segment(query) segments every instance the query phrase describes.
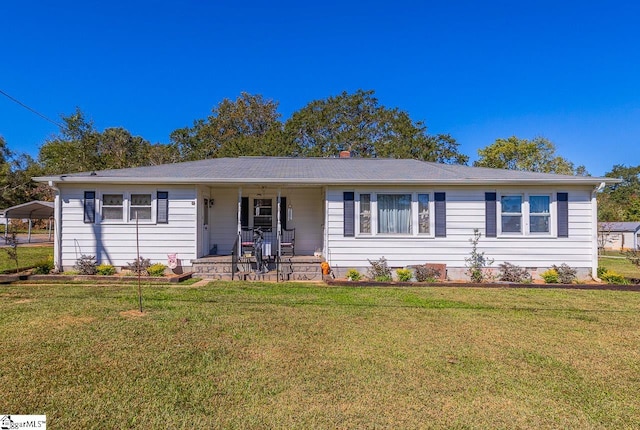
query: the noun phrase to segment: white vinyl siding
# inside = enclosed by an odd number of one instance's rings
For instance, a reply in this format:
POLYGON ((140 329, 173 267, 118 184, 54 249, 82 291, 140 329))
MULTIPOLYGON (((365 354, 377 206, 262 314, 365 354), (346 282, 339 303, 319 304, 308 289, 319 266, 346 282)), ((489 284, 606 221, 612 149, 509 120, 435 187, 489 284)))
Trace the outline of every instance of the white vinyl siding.
MULTIPOLYGON (((84 211, 83 198, 87 187, 80 185, 59 185, 61 196, 61 253, 63 267, 70 269, 81 255, 95 255, 99 263, 105 263, 120 267, 124 266, 136 258, 136 243, 135 222, 124 222, 124 213, 119 217, 118 222, 97 222, 93 224, 84 224, 84 211)), ((168 208, 170 215, 167 224, 139 223, 140 255, 153 261, 166 264, 168 254, 176 252, 183 265, 190 266, 190 260, 195 258, 196 240, 195 225, 196 219, 195 186, 163 186, 162 190, 169 192, 168 208)), ((98 198, 107 194, 126 197, 131 190, 131 186, 110 186, 102 188, 94 186, 98 198)), ((136 194, 155 195, 156 187, 140 185, 136 187, 136 194)), ((118 208, 117 204, 108 207, 118 208)), ((111 203, 118 203, 115 199, 111 203)))
MULTIPOLYGON (((446 193, 447 220, 447 237, 438 237, 417 235, 396 237, 392 235, 359 235, 354 238, 342 235, 342 187, 329 187, 327 194, 327 242, 325 246, 331 256, 331 264, 338 267, 355 267, 364 268, 369 266, 368 259, 374 260, 384 256, 392 267, 401 267, 428 262, 446 264, 450 267, 464 268, 471 247, 469 241, 475 228, 482 233, 478 247, 494 260, 493 268, 506 261, 525 267, 548 267, 554 264, 566 263, 573 267, 589 268, 592 264, 592 251, 594 232, 592 217, 591 189, 587 186, 561 190, 569 193, 568 209, 570 238, 555 238, 553 197, 551 201, 551 234, 539 235, 517 235, 485 238, 485 191, 498 191, 498 195, 547 195, 554 196, 557 190, 553 188, 513 187, 502 187, 498 190, 487 187, 447 187, 438 190, 446 193)), ((408 192, 407 188, 379 187, 378 193, 408 192)), ((365 192, 374 194, 373 189, 365 192)), ((414 193, 422 193, 417 188, 414 193)))

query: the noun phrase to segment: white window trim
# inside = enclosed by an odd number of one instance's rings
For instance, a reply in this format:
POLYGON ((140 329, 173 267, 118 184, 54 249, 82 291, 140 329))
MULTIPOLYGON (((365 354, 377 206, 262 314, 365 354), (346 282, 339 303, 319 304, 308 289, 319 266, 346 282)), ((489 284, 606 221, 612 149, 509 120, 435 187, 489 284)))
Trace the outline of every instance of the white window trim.
POLYGON ((526 192, 498 192, 496 200, 497 209, 497 238, 557 238, 557 214, 556 193, 552 193, 548 191, 528 191, 526 192), (522 196, 522 202, 521 212, 522 220, 522 232, 518 233, 506 232, 502 232, 502 218, 503 214, 501 201, 503 196, 522 196), (530 232, 530 211, 529 196, 545 196, 549 197, 550 210, 549 221, 549 232, 530 232))
POLYGON ((361 190, 355 192, 355 237, 364 239, 369 238, 386 238, 390 239, 401 238, 418 238, 422 239, 431 238, 435 238, 435 219, 434 215, 435 211, 434 192, 427 190, 412 191, 406 190, 391 190, 387 191, 373 190, 361 190), (379 194, 390 195, 402 195, 407 194, 411 195, 411 234, 380 233, 378 231, 378 208, 377 203, 379 194), (418 216, 418 194, 427 194, 429 197, 429 233, 419 233, 418 216), (371 233, 360 233, 360 194, 370 194, 371 226, 371 233))
POLYGON ((149 191, 132 191, 110 190, 106 190, 96 193, 97 202, 96 207, 97 212, 96 214, 97 222, 104 225, 123 225, 131 224, 135 225, 135 219, 129 221, 129 214, 131 206, 131 194, 151 194, 151 220, 138 220, 139 224, 151 225, 157 223, 157 190, 149 191), (112 194, 123 196, 123 218, 120 220, 107 220, 103 219, 103 196, 112 194))

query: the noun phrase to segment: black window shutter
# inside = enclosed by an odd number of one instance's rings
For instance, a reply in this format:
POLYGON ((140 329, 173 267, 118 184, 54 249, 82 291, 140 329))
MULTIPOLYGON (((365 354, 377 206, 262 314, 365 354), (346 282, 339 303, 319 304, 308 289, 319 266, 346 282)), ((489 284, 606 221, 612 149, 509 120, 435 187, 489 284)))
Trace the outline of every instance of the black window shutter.
POLYGON ((568 193, 564 192, 558 192, 557 195, 557 233, 558 237, 569 237, 568 224, 569 224, 568 213, 568 193))
POLYGON ((164 191, 157 191, 157 223, 168 223, 168 192, 164 191))
POLYGON ((497 237, 497 210, 496 203, 497 197, 495 192, 485 192, 485 237, 497 237))
POLYGON ((84 208, 84 223, 91 223, 91 224, 95 223, 95 191, 84 191, 84 200, 83 204, 84 208))
POLYGON ((435 237, 446 237, 446 193, 442 192, 434 192, 435 210, 435 237))
POLYGON ((284 231, 287 227, 287 206, 286 197, 281 197, 280 200, 280 217, 281 227, 284 231))
POLYGON ((241 200, 241 227, 248 228, 249 226, 249 198, 247 197, 242 197, 241 200))
POLYGON ((354 198, 354 192, 343 192, 344 210, 344 237, 351 237, 355 236, 355 221, 354 198))

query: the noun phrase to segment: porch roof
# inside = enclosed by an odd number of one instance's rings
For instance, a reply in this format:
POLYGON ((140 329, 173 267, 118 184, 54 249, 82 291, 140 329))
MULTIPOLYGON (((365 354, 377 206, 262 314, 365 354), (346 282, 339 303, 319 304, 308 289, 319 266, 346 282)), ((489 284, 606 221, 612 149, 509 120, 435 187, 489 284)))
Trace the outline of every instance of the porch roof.
POLYGON ((33 180, 51 183, 185 183, 208 184, 218 183, 231 184, 290 184, 313 185, 352 184, 493 184, 497 183, 526 184, 587 184, 614 183, 620 181, 612 178, 561 175, 443 164, 409 159, 351 158, 304 158, 282 157, 242 157, 238 158, 218 158, 153 166, 37 177, 33 180))

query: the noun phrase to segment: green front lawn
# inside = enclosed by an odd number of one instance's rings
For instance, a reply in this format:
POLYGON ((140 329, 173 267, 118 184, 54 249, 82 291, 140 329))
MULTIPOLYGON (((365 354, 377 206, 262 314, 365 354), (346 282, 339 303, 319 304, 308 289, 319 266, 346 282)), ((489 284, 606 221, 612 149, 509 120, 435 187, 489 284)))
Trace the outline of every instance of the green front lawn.
POLYGON ((219 282, 206 287, 144 287, 144 315, 137 314, 136 286, 26 285, 0 286, 0 387, 0 411, 13 414, 46 414, 49 425, 59 428, 588 428, 634 428, 640 415, 640 294, 629 292, 532 289, 414 288, 338 288, 301 284, 237 284, 219 282))
MULTIPOLYGON (((53 246, 24 246, 18 245, 17 251, 18 255, 18 263, 21 268, 28 267, 33 267, 38 262, 49 258, 53 258, 53 246)), ((16 268, 15 262, 9 258, 5 248, 0 248, 0 273, 10 270, 15 270, 16 268)))
POLYGON ((599 267, 606 267, 609 271, 613 271, 628 278, 640 279, 640 267, 634 265, 620 253, 616 252, 615 254, 611 253, 599 256, 599 267))

